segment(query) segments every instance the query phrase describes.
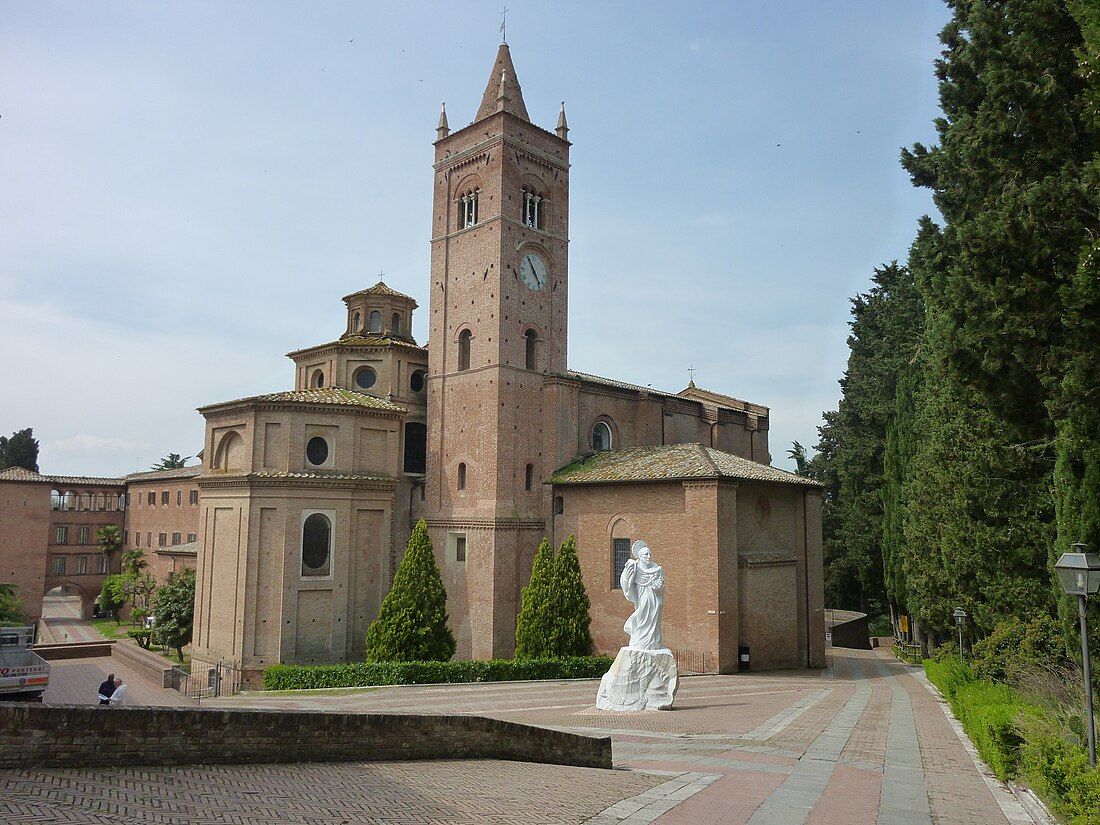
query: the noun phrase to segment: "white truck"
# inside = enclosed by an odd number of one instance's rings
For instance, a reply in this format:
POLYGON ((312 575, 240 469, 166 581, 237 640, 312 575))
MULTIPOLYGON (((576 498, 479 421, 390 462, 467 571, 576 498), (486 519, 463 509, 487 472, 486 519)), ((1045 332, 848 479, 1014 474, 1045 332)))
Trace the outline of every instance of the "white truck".
POLYGON ((33 627, 0 627, 0 700, 41 702, 43 693, 48 686, 50 667, 48 662, 32 650, 34 631, 33 627))

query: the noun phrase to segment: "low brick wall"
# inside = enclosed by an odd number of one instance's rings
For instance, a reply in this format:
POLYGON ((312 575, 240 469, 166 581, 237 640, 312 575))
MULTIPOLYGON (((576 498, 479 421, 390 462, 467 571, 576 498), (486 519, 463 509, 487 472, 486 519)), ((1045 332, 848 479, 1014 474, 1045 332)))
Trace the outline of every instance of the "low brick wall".
POLYGON ((0 710, 0 768, 97 766, 377 761, 461 758, 487 758, 605 768, 612 768, 611 740, 578 735, 475 716, 435 716, 201 709, 123 708, 6 703, 0 710))

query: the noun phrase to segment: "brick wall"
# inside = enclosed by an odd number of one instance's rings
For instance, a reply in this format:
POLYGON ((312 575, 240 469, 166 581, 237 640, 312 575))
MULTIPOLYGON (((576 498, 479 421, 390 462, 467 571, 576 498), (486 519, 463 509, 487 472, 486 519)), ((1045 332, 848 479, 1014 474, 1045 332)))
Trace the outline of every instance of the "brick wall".
POLYGON ((197 764, 218 764, 409 760, 453 758, 486 758, 606 768, 612 768, 611 741, 474 716, 431 716, 235 710, 48 706, 21 703, 0 707, 0 768, 197 764))

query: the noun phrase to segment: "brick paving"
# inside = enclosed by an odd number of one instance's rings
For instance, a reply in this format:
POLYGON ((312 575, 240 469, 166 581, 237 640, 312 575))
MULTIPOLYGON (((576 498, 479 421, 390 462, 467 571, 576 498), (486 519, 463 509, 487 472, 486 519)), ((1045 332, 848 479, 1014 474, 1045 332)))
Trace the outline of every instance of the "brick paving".
MULTIPOLYGON (((916 671, 884 652, 832 649, 827 670, 684 678, 673 711, 615 715, 594 708, 595 681, 392 687, 229 697, 201 702, 208 707, 280 708, 357 712, 471 714, 612 738, 616 771, 487 760, 75 770, 0 771, 0 822, 446 823, 661 823, 750 823, 754 825, 919 825, 1021 825, 1032 821, 1005 788, 981 773, 945 715, 943 702, 918 679, 916 671)), ((89 702, 99 671, 118 664, 105 659, 60 663, 47 702, 89 702)), ((135 678, 128 695, 134 704, 164 704, 174 697, 156 686, 140 686, 135 678)))

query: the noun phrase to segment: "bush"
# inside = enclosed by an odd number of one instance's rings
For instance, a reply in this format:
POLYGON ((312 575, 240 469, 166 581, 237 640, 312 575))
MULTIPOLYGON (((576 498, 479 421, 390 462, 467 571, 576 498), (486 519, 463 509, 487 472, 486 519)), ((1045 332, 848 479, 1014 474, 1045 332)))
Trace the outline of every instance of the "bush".
POLYGON ((533 562, 529 585, 522 590, 520 613, 517 617, 515 659, 542 658, 549 655, 554 614, 554 601, 552 592, 554 569, 554 553, 548 539, 544 538, 541 542, 533 562))
POLYGON ((464 683, 575 678, 599 678, 609 669, 613 661, 612 657, 595 656, 549 659, 448 661, 370 662, 316 666, 274 665, 264 671, 263 686, 265 690, 289 690, 410 684, 464 683))
POLYGON ((954 709, 955 698, 958 688, 974 681, 974 675, 967 663, 956 657, 945 657, 942 661, 925 660, 924 665, 926 673, 930 681, 937 687, 954 709))
POLYGON ((980 680, 958 685, 952 707, 961 724, 981 756, 1000 779, 1005 780, 1016 775, 1022 738, 1017 730, 1015 719, 1026 707, 1018 693, 1005 685, 996 685, 980 680))
POLYGON ((392 588, 383 601, 378 618, 369 626, 366 638, 366 660, 381 663, 399 661, 447 661, 454 655, 456 644, 453 634, 447 624, 446 593, 434 555, 425 521, 421 518, 411 534, 404 557, 396 572, 392 588))
POLYGON ((1026 622, 1015 617, 999 622, 991 634, 973 645, 973 660, 975 673, 980 678, 995 682, 1013 683, 1023 670, 1061 668, 1069 663, 1061 630, 1054 620, 1046 615, 1034 616, 1026 622))
POLYGON ((1023 714, 1020 719, 1023 736, 1019 759, 1020 773, 1043 798, 1054 811, 1064 817, 1070 825, 1100 825, 1100 771, 1089 766, 1087 752, 1083 747, 1067 742, 1048 717, 1038 714, 1023 714))

